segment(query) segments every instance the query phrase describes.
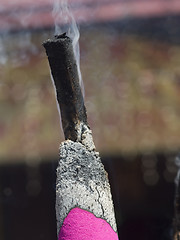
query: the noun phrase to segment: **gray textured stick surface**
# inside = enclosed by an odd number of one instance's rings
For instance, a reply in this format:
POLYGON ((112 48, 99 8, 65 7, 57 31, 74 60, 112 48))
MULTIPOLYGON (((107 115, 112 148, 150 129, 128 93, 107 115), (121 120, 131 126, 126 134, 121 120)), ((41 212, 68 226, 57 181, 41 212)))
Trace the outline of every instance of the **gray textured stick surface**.
POLYGON ((57 170, 56 193, 56 205, 57 227, 57 231, 59 231, 65 218, 68 214, 70 210, 76 207, 89 211, 97 217, 99 217, 107 221, 116 232, 116 225, 112 199, 107 174, 97 152, 95 152, 95 147, 93 142, 92 133, 88 125, 86 111, 83 98, 79 84, 79 81, 77 67, 74 56, 71 39, 64 34, 62 34, 46 41, 43 45, 45 47, 57 93, 57 99, 60 107, 63 129, 65 135, 65 139, 71 139, 64 142, 60 145, 60 158, 57 170))
POLYGON ((82 209, 87 210, 91 212, 96 216, 106 220, 116 232, 117 231, 113 205, 110 188, 107 175, 98 153, 94 151, 89 151, 85 146, 80 143, 68 140, 61 143, 60 148, 60 157, 59 164, 57 170, 56 193, 56 207, 57 227, 57 231, 59 231, 62 225, 65 218, 71 209, 78 207, 82 209))

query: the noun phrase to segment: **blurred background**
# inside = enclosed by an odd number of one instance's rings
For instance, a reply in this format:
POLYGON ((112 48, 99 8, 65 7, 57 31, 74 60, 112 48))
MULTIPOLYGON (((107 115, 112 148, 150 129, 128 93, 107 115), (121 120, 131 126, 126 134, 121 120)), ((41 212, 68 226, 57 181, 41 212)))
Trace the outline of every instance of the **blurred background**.
MULTIPOLYGON (((172 227, 174 196, 174 181, 177 171, 175 160, 180 147, 180 30, 179 26, 180 18, 180 0, 111 0, 70 0, 70 8, 78 23, 80 30, 80 48, 81 68, 85 91, 85 102, 87 109, 89 123, 93 132, 94 140, 110 179, 120 239, 125 240, 135 239, 142 240, 161 240, 172 239, 172 227)), ((58 150, 60 142, 64 140, 55 98, 54 90, 50 77, 48 64, 42 42, 54 35, 54 21, 52 16, 53 0, 40 0, 35 2, 31 0, 0 0, 0 239, 4 240, 17 239, 51 240, 56 239, 55 192, 56 168, 59 156, 58 150)))

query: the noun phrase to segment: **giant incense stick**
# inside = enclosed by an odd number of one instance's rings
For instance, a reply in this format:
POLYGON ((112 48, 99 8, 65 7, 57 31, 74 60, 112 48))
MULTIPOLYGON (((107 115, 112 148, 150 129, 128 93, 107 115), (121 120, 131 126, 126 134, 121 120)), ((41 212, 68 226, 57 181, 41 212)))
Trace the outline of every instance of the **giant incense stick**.
MULTIPOLYGON (((73 51, 71 39, 64 34, 62 34, 52 39, 48 40, 43 44, 46 50, 57 94, 57 98, 60 108, 63 129, 66 141, 60 144, 60 158, 57 170, 56 193, 56 206, 57 228, 58 234, 61 234, 67 217, 72 209, 76 209, 85 210, 93 214, 97 217, 106 221, 112 228, 116 232, 117 231, 112 200, 109 183, 106 172, 97 152, 95 150, 91 132, 87 122, 87 117, 82 94, 79 82, 77 67, 73 51)), ((117 234, 115 234, 113 238, 107 238, 107 236, 101 236, 105 239, 117 239, 117 234)), ((106 234, 104 230, 102 234, 106 234)))

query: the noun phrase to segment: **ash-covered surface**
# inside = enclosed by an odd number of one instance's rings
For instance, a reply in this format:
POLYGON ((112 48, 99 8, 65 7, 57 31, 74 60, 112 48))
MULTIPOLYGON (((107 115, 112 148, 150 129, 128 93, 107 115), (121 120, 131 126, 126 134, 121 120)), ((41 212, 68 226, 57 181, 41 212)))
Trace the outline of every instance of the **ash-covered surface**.
POLYGON ((68 140, 60 144, 60 157, 59 164, 57 170, 56 193, 56 205, 57 227, 58 233, 65 218, 71 209, 78 207, 82 209, 87 210, 91 212, 96 216, 106 220, 116 232, 117 231, 114 213, 114 209, 112 199, 109 182, 108 181, 107 174, 101 161, 98 153, 94 151, 90 151, 84 146, 80 143, 68 140))
POLYGON ((60 158, 57 170, 56 193, 56 203, 57 231, 59 232, 65 218, 71 210, 76 207, 89 211, 97 217, 99 217, 107 221, 116 232, 117 232, 112 198, 109 184, 107 174, 97 152, 95 152, 95 148, 92 137, 92 133, 87 122, 87 116, 82 93, 80 89, 78 72, 73 50, 71 39, 64 34, 63 34, 52 39, 48 40, 43 44, 46 50, 57 94, 57 99, 60 106, 61 115, 64 134, 66 139, 70 139, 60 144, 60 158))

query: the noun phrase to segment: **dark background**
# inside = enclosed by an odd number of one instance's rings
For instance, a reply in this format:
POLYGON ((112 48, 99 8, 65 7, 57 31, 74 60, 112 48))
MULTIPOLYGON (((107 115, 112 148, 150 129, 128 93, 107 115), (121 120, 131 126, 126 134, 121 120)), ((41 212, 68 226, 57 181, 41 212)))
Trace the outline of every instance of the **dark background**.
MULTIPOLYGON (((167 183, 163 177, 163 172, 165 169, 165 157, 161 152, 156 155, 158 161, 158 165, 157 169, 160 177, 159 183, 154 186, 148 186, 144 183, 142 175, 142 168, 141 155, 128 157, 128 161, 122 157, 103 157, 102 159, 107 171, 108 171, 111 184, 120 239, 131 240, 129 239, 150 240, 171 239, 172 231, 174 192, 174 183, 167 183)), ((1 227, 3 230, 3 239, 24 239, 28 240, 35 239, 42 239, 47 240, 52 239, 56 239, 55 195, 55 172, 57 161, 52 160, 37 166, 27 167, 25 164, 4 166, 0 168, 1 196, 0 200, 3 220, 1 227)))

